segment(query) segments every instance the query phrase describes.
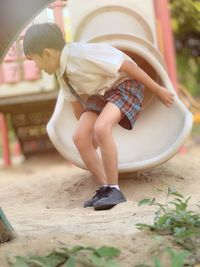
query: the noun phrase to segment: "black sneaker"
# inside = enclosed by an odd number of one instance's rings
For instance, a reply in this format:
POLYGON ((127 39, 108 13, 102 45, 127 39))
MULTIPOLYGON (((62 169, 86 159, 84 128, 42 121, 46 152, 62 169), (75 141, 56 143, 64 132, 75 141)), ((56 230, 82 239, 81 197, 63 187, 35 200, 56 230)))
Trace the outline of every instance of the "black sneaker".
POLYGON ((93 206, 95 210, 105 210, 110 209, 116 205, 122 202, 125 202, 126 200, 126 199, 122 192, 119 190, 118 189, 109 187, 106 191, 103 197, 101 197, 98 201, 97 199, 93 205, 93 206))
POLYGON ((101 187, 97 190, 95 194, 92 198, 93 199, 87 200, 89 201, 84 202, 84 208, 88 207, 92 207, 94 203, 95 202, 99 200, 100 200, 101 197, 103 197, 109 187, 108 186, 105 186, 101 187))

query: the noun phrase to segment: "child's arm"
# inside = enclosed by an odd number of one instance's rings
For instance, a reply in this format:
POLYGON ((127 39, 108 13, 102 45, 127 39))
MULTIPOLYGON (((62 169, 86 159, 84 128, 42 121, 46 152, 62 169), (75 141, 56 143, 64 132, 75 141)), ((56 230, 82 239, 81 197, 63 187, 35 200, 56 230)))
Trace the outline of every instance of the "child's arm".
POLYGON ((119 71, 123 71, 129 74, 130 76, 144 84, 144 85, 154 93, 155 93, 158 98, 168 107, 170 107, 174 101, 174 94, 170 92, 165 88, 156 83, 153 79, 139 67, 137 65, 130 61, 126 60, 124 60, 119 71))

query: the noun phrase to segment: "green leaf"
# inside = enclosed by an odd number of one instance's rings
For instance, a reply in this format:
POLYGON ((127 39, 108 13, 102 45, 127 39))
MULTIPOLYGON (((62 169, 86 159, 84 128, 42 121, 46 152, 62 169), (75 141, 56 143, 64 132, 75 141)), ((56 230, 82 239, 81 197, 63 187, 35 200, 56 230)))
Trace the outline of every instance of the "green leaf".
POLYGON ((87 249, 87 248, 83 246, 77 245, 78 246, 74 246, 70 251, 72 253, 77 253, 79 251, 87 249))
POLYGON ((121 267, 116 261, 112 260, 109 260, 105 262, 102 266, 103 267, 121 267))
POLYGON ((180 193, 175 190, 177 189, 172 189, 174 188, 170 189, 169 190, 169 195, 173 195, 179 197, 180 198, 184 198, 184 196, 180 193))
POLYGON ((190 254, 188 251, 183 251, 185 250, 180 251, 176 252, 178 251, 171 249, 173 248, 168 247, 167 250, 167 251, 169 254, 171 258, 171 267, 183 267, 185 258, 190 254))
POLYGON ((152 267, 150 265, 144 264, 138 264, 133 267, 152 267))
POLYGON ((103 246, 97 249, 96 250, 95 252, 101 257, 110 258, 108 259, 114 258, 118 256, 119 256, 120 252, 120 250, 114 247, 111 247, 103 246))
POLYGON ((96 255, 95 256, 94 254, 90 256, 89 259, 94 265, 95 266, 101 266, 102 264, 102 259, 96 255))
POLYGON ((38 267, 52 267, 50 260, 45 257, 37 256, 30 256, 28 260, 28 263, 34 264, 38 267))
POLYGON ((185 203, 186 201, 186 205, 188 203, 191 198, 191 196, 190 196, 186 199, 185 203))
POLYGON ((93 265, 94 263, 94 267, 120 267, 118 263, 116 261, 104 258, 101 258, 94 254, 92 255, 91 255, 89 259, 92 263, 93 265))
POLYGON ((76 267, 76 261, 74 257, 70 257, 63 267, 76 267))
POLYGON ((144 199, 138 202, 138 206, 146 205, 148 205, 146 204, 151 205, 155 203, 155 198, 151 199, 145 198, 147 199, 144 199))
POLYGON ((151 229, 155 228, 154 227, 150 225, 141 223, 137 223, 136 225, 137 229, 141 230, 146 228, 151 229))
POLYGON ((184 227, 175 227, 174 230, 174 235, 178 236, 186 232, 186 228, 184 227))
POLYGON ((180 238, 192 237, 193 236, 199 234, 199 229, 185 229, 184 231, 184 228, 179 228, 179 231, 176 227, 175 229, 175 233, 174 235, 180 238))
POLYGON ((155 256, 154 255, 153 259, 155 266, 156 267, 162 267, 160 260, 155 256))
POLYGON ((164 226, 164 225, 168 226, 172 224, 171 219, 164 215, 164 216, 159 217, 156 221, 156 225, 164 226))
POLYGON ((13 266, 14 267, 29 267, 28 263, 26 259, 20 256, 16 256, 16 261, 13 266))
POLYGON ((61 264, 65 262, 67 259, 68 258, 66 254, 66 257, 60 255, 55 253, 55 252, 47 256, 47 258, 51 264, 51 266, 56 266, 61 264))
POLYGON ((60 247, 62 248, 57 248, 50 253, 47 257, 52 257, 50 256, 55 254, 66 258, 70 257, 69 256, 70 252, 71 251, 67 248, 60 247))

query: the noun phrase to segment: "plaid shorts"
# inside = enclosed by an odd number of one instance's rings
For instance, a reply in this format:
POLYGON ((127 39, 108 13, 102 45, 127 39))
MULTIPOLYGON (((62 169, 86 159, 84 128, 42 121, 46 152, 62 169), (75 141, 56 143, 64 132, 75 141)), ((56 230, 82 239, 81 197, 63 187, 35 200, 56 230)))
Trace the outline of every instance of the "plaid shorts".
POLYGON ((124 116, 119 123, 123 128, 131 130, 133 127, 140 113, 144 96, 144 85, 135 80, 126 80, 118 85, 118 86, 107 91, 103 96, 99 95, 93 95, 89 97, 87 101, 87 105, 83 112, 88 111, 92 111, 99 114, 108 102, 110 102, 116 105, 124 115, 124 116))

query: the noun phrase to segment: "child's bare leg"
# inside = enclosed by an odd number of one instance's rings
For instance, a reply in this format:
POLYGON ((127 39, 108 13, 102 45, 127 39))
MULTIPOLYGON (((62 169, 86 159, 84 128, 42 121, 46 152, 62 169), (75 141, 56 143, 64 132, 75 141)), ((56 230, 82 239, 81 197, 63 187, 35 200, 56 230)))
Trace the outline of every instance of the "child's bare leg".
POLYGON ((97 119, 94 125, 94 133, 99 146, 100 147, 103 164, 106 177, 106 182, 109 184, 113 184, 117 185, 118 183, 118 156, 116 147, 112 134, 112 130, 113 126, 117 124, 123 117, 123 115, 119 109, 118 110, 117 106, 111 103, 107 103, 97 119))
POLYGON ((73 140, 78 150, 83 161, 92 174, 96 177, 98 181, 101 185, 106 184, 106 182, 104 170, 102 162, 95 149, 94 146, 95 141, 94 140, 93 129, 96 119, 97 121, 98 116, 97 114, 93 112, 87 111, 82 114, 79 120, 78 125, 75 131, 73 138, 73 140))
POLYGON ((111 103, 107 103, 95 123, 94 128, 94 133, 99 146, 100 147, 103 164, 107 183, 111 185, 102 196, 93 203, 94 210, 102 210, 109 209, 118 204, 127 201, 123 194, 119 189, 118 184, 118 155, 115 143, 113 138, 112 133, 113 126, 119 122, 123 117, 123 115, 116 105, 111 103))

